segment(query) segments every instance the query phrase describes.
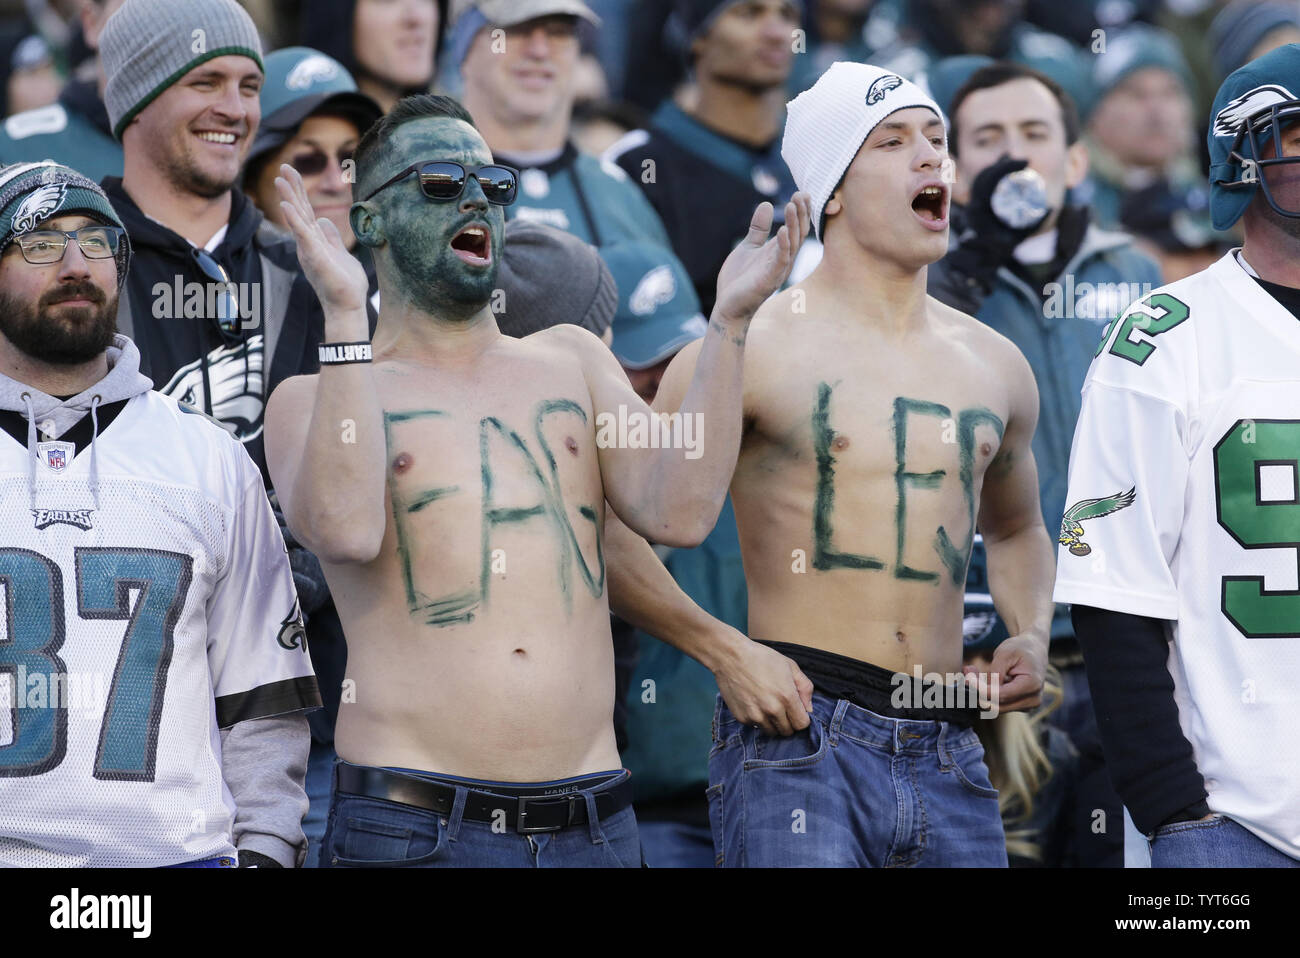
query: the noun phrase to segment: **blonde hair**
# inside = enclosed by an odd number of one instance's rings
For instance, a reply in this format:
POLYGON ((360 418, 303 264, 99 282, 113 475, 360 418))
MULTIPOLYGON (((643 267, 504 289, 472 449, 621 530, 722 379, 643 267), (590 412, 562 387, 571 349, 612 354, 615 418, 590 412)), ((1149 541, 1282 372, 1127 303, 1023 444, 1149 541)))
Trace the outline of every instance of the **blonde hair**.
POLYGON ((1031 713, 1021 711, 1000 713, 991 721, 976 722, 975 730, 983 745, 991 784, 998 790, 998 803, 1005 830, 1007 854, 1039 861, 1043 859, 1036 832, 1026 825, 1033 812, 1035 796, 1053 774, 1051 762, 1043 746, 1040 728, 1046 717, 1062 705, 1063 687, 1059 672, 1050 664, 1046 670, 1041 706, 1031 713))

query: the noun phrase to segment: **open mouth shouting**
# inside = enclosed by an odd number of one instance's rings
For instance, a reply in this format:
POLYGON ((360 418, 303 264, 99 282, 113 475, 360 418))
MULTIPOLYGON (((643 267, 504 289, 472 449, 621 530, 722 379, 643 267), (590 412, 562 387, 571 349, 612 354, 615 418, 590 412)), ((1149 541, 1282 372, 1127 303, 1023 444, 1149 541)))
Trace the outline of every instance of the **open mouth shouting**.
POLYGON ((913 197, 911 205, 917 217, 926 228, 936 231, 946 230, 948 223, 948 188, 940 182, 931 182, 922 186, 913 197))
POLYGON ((492 264, 491 236, 487 225, 479 223, 472 223, 460 230, 452 239, 450 245, 453 251, 460 260, 468 265, 482 268, 492 264))

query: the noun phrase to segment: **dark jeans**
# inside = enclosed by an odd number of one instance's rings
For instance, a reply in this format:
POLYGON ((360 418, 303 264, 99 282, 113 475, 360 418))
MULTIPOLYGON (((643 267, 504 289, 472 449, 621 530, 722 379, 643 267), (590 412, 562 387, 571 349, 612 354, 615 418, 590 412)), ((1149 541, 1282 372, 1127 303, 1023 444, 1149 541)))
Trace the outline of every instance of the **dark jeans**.
MULTIPOLYGON (((554 831, 526 835, 485 822, 463 820, 463 812, 469 791, 491 793, 494 785, 517 789, 524 783, 493 783, 442 775, 422 776, 456 787, 454 807, 446 817, 418 807, 340 792, 336 765, 329 819, 322 847, 322 867, 641 867, 641 854, 635 815, 631 805, 599 821, 595 817, 595 794, 627 778, 626 770, 597 787, 578 791, 585 796, 589 822, 554 831)), ((535 784, 537 794, 575 780, 571 779, 535 784)))
POLYGON ((730 867, 879 867, 1008 866, 996 792, 991 785, 976 732, 944 722, 892 719, 814 691, 811 727, 790 737, 772 737, 735 720, 720 697, 715 715, 708 798, 718 864, 730 867))
POLYGON ((1273 847, 1230 818, 1217 815, 1212 819, 1202 822, 1181 822, 1161 827, 1155 833, 1151 842, 1151 864, 1152 868, 1211 867, 1300 867, 1300 861, 1273 847))

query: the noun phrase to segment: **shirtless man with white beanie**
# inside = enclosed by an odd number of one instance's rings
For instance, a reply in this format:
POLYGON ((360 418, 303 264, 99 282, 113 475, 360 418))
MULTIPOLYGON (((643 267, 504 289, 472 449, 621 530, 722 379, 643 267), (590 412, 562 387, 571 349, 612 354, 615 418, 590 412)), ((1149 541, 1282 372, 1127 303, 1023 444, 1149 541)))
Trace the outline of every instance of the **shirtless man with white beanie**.
MULTIPOLYGON (((718 859, 727 866, 1006 866, 998 805, 972 725, 981 710, 1031 708, 1039 701, 1046 661, 1054 562, 1040 511, 1031 441, 1039 409, 1034 376, 1014 344, 980 323, 926 296, 926 269, 947 252, 950 185, 944 124, 938 107, 915 85, 875 66, 836 62, 814 87, 791 102, 782 153, 800 189, 812 197, 812 221, 826 251, 808 279, 766 301, 751 324, 744 362, 744 435, 731 487, 749 589, 749 632, 793 659, 814 684, 811 724, 791 737, 777 737, 736 719, 719 701, 710 769, 710 810, 718 859), (986 542, 992 593, 1012 635, 998 648, 981 697, 969 693, 961 671, 963 591, 972 538, 978 526, 986 542), (948 679, 916 681, 916 672, 950 674, 948 679)), ((685 396, 701 348, 699 342, 682 350, 662 380, 655 408, 675 412, 685 396)))

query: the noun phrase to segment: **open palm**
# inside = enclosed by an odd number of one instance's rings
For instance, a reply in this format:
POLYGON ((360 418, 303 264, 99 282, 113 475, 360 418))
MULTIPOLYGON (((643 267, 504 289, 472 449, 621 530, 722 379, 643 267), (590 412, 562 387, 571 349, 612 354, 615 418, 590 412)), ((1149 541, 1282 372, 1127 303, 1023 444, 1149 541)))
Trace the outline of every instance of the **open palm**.
POLYGON ((299 173, 286 164, 280 167, 280 176, 275 180, 286 222, 295 237, 299 261, 305 274, 328 314, 354 310, 364 310, 368 288, 367 276, 361 264, 348 250, 337 228, 330 220, 315 216, 299 173))
POLYGON ((809 195, 798 191, 786 206, 784 224, 769 238, 775 211, 770 203, 761 203, 754 212, 746 238, 730 254, 720 270, 717 283, 716 308, 725 321, 747 324, 764 301, 779 289, 788 277, 798 251, 810 228, 811 213, 809 195))

